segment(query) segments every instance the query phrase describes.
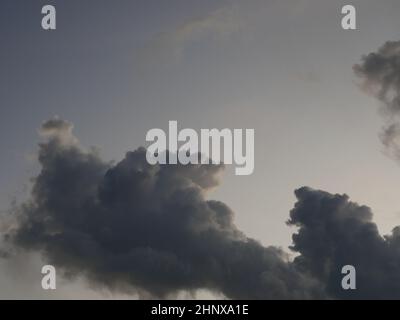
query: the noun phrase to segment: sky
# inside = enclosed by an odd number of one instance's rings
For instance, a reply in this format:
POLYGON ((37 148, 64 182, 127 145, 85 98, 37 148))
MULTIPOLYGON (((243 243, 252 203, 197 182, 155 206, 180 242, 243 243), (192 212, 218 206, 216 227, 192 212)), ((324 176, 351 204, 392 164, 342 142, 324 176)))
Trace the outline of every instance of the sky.
MULTIPOLYGON (((44 122, 56 116, 74 125, 73 133, 83 148, 95 147, 104 163, 114 162, 116 171, 125 153, 146 145, 146 132, 153 128, 168 129, 168 121, 177 119, 179 128, 255 128, 255 171, 250 177, 234 175, 234 166, 226 166, 219 185, 206 192, 206 199, 224 202, 234 213, 235 228, 264 247, 277 246, 294 257, 303 251, 291 253, 288 247, 293 244, 292 234, 307 223, 292 217, 293 224, 286 224, 296 201, 305 202, 302 194, 295 195, 294 191, 305 186, 335 194, 347 194, 352 201, 370 208, 380 234, 389 234, 395 225, 400 225, 400 202, 398 196, 400 169, 397 161, 388 155, 379 137, 385 122, 381 113, 382 102, 362 88, 362 79, 353 70, 353 65, 362 63, 362 56, 376 51, 387 41, 398 41, 400 37, 400 3, 395 0, 352 0, 357 10, 357 30, 343 30, 340 24, 342 7, 349 1, 287 0, 221 0, 119 1, 93 0, 48 1, 2 0, 0 14, 0 38, 2 42, 0 53, 0 158, 0 210, 3 217, 30 197, 35 180, 44 164, 38 162, 38 142, 59 140, 61 135, 52 136, 40 129, 44 122), (55 5, 57 12, 57 30, 45 32, 41 27, 41 7, 46 4, 55 5)), ((109 289, 107 281, 96 281, 106 275, 106 270, 87 281, 85 272, 72 279, 63 276, 55 292, 44 292, 40 286, 40 266, 48 260, 58 261, 51 253, 40 258, 30 249, 15 261, 0 260, 0 298, 138 298, 142 294, 109 289)), ((201 297, 252 297, 244 294, 246 288, 227 288, 223 282, 213 279, 205 290, 195 282, 174 288, 184 298, 187 290, 201 297)), ((153 295, 164 296, 168 283, 159 288, 143 280, 140 284, 153 295)), ((306 298, 319 296, 314 287, 306 298)), ((260 267, 268 263, 259 260, 260 267)), ((259 288, 261 298, 265 288, 259 288)), ((305 298, 299 294, 293 298, 305 298)))

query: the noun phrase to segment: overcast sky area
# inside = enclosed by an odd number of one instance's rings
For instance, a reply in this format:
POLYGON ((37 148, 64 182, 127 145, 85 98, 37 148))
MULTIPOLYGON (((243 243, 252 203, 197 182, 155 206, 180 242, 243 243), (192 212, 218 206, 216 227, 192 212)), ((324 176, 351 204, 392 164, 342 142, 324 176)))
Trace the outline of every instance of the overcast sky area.
MULTIPOLYGON (((379 110, 380 102, 360 88, 360 81, 352 67, 361 62, 362 56, 376 51, 387 41, 400 41, 400 2, 396 0, 321 1, 317 0, 145 0, 85 0, 53 1, 2 0, 0 12, 0 36, 2 43, 0 54, 0 212, 6 218, 11 208, 29 197, 32 180, 41 171, 37 160, 40 126, 55 115, 73 124, 74 134, 85 148, 96 147, 102 159, 119 163, 127 153, 147 144, 145 140, 147 131, 153 128, 168 129, 168 120, 177 120, 179 128, 244 128, 255 128, 255 170, 251 176, 234 175, 234 166, 226 166, 219 185, 207 193, 207 198, 222 201, 234 212, 234 223, 246 236, 257 240, 264 246, 278 246, 288 253, 296 227, 285 224, 296 201, 294 190, 305 186, 335 194, 347 194, 353 202, 371 207, 380 234, 387 234, 400 223, 400 165, 387 155, 379 138, 383 123, 379 110), (41 27, 41 7, 46 4, 54 4, 57 11, 57 30, 45 32, 41 27), (357 8, 357 30, 342 30, 341 25, 341 7, 351 3, 357 8)), ((83 275, 71 279, 57 278, 57 290, 48 292, 41 289, 41 266, 49 261, 34 252, 26 252, 12 260, 0 259, 0 298, 138 298, 139 294, 113 292, 85 280, 83 275)), ((196 291, 199 297, 235 296, 235 288, 224 288, 211 293, 206 290, 196 291)), ((188 297, 184 291, 179 297, 188 297)))

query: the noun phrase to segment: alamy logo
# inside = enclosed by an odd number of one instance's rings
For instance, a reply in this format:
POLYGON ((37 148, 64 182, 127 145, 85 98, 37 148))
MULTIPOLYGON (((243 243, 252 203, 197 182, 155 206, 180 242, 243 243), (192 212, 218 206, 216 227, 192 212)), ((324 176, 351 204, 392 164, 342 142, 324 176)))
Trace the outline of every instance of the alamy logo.
POLYGON ((44 15, 42 19, 42 28, 45 30, 55 30, 56 28, 56 10, 54 6, 50 5, 44 5, 42 9, 42 14, 44 15))
POLYGON ((146 136, 146 141, 153 142, 147 149, 146 157, 149 164, 175 164, 179 163, 184 165, 191 164, 218 164, 222 163, 227 164, 236 164, 235 175, 249 175, 253 173, 254 169, 254 129, 246 129, 243 138, 243 129, 200 129, 200 142, 198 133, 194 130, 188 128, 178 131, 178 126, 177 121, 169 121, 169 129, 168 136, 163 129, 153 129, 149 130, 146 136), (182 145, 178 146, 181 141, 182 145))
POLYGON ((345 275, 342 280, 341 285, 344 290, 355 290, 356 288, 356 270, 354 266, 350 265, 346 265, 342 267, 341 273, 345 275))
POLYGON ((41 273, 44 275, 41 283, 43 290, 55 290, 56 288, 56 270, 54 266, 50 265, 46 265, 42 267, 41 273))

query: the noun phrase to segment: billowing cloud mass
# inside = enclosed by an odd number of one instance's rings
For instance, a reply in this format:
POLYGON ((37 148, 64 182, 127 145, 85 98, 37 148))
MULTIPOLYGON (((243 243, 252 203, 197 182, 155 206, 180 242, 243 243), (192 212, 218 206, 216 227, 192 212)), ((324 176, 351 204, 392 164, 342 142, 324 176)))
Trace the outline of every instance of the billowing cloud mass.
POLYGON ((49 263, 61 269, 68 275, 84 275, 94 283, 120 291, 139 290, 156 297, 165 297, 178 291, 205 288, 219 292, 230 298, 310 298, 321 294, 315 281, 297 270, 287 260, 286 254, 276 248, 266 248, 256 241, 245 236, 234 224, 232 211, 223 203, 205 200, 205 192, 217 184, 217 177, 223 167, 214 165, 162 165, 152 166, 147 163, 144 148, 127 153, 125 159, 115 165, 104 163, 96 153, 84 151, 72 133, 72 125, 56 118, 47 122, 41 128, 48 141, 40 145, 39 160, 42 168, 35 180, 30 201, 21 206, 18 211, 18 224, 7 236, 9 242, 26 249, 41 251, 49 263))
POLYGON ((170 297, 180 291, 193 291, 197 289, 208 289, 230 298, 253 299, 371 298, 400 298, 400 228, 396 228, 391 236, 380 237, 369 208, 350 202, 346 195, 334 195, 304 187, 296 191, 297 202, 290 214, 289 224, 298 228, 293 237, 293 251, 298 254, 294 260, 290 260, 288 254, 276 247, 265 247, 255 240, 248 237, 235 226, 233 212, 222 202, 206 200, 206 190, 216 186, 222 166, 210 165, 150 165, 146 162, 145 149, 141 148, 127 153, 125 158, 115 165, 105 162, 93 151, 85 151, 73 135, 71 124, 59 119, 53 119, 43 124, 41 132, 46 141, 40 145, 39 156, 41 171, 34 181, 30 200, 17 207, 15 214, 17 218, 5 237, 12 250, 20 249, 41 252, 49 263, 54 265, 66 276, 84 276, 92 283, 117 292, 140 292, 148 296, 161 298, 170 297), (355 265, 357 272, 357 291, 344 291, 341 287, 341 267, 348 264, 355 265))
POLYGON ((362 85, 365 90, 375 96, 382 104, 384 117, 386 118, 386 123, 383 129, 381 136, 382 141, 391 156, 400 161, 400 41, 388 41, 376 52, 371 53, 363 57, 362 63, 354 66, 354 71, 363 81, 362 85))
MULTIPOLYGON (((170 298, 181 291, 192 292, 198 289, 207 289, 233 299, 400 299, 400 227, 395 227, 390 235, 380 236, 370 208, 350 201, 347 195, 333 194, 305 187, 294 191, 297 199, 287 224, 295 228, 291 248, 294 254, 294 259, 280 248, 264 246, 239 230, 234 222, 234 214, 228 206, 221 202, 207 200, 207 190, 217 186, 222 165, 149 165, 146 160, 146 151, 143 147, 128 153, 117 165, 103 161, 95 150, 85 150, 73 133, 73 125, 57 117, 43 123, 40 133, 46 140, 39 145, 38 159, 42 169, 34 179, 30 199, 14 208, 14 220, 1 222, 1 230, 7 246, 1 249, 0 259, 8 259, 21 250, 40 253, 66 277, 83 276, 92 284, 118 292, 142 294, 146 297, 170 298), (356 290, 343 290, 341 269, 346 265, 353 265, 356 269, 356 290)), ((393 155, 400 160, 400 42, 388 42, 378 50, 364 57, 353 69, 363 81, 364 89, 376 96, 382 104, 387 121, 381 139, 393 155)))
POLYGON ((328 295, 333 298, 384 299, 400 299, 400 227, 394 228, 391 235, 383 237, 379 234, 376 224, 372 222, 372 211, 367 207, 349 201, 348 195, 333 195, 326 192, 313 190, 306 188, 301 188, 295 191, 298 201, 290 214, 289 224, 299 226, 299 231, 293 237, 293 250, 301 254, 293 260, 297 269, 311 274, 323 284, 328 295), (341 268, 345 265, 353 265, 357 272, 357 290, 344 291, 341 286, 341 268))

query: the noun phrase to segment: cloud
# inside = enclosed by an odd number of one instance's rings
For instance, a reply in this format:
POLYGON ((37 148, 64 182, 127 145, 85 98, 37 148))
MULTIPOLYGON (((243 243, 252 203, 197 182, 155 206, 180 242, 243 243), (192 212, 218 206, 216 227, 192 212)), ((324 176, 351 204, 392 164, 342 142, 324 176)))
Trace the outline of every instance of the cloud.
POLYGON ((350 201, 348 196, 329 193, 305 187, 296 190, 297 201, 290 213, 288 225, 296 227, 291 248, 297 255, 293 261, 282 249, 273 246, 265 247, 239 230, 234 223, 234 213, 222 202, 206 200, 207 191, 216 185, 223 166, 209 165, 150 165, 146 162, 145 149, 128 152, 123 160, 114 165, 104 162, 92 151, 85 151, 74 136, 76 144, 64 144, 60 136, 72 135, 72 126, 62 120, 51 120, 43 124, 41 132, 52 132, 40 146, 39 155, 41 170, 34 182, 30 200, 14 208, 16 219, 6 233, 8 248, 7 257, 22 249, 28 252, 40 252, 48 263, 55 265, 64 277, 85 277, 93 287, 106 288, 117 293, 136 293, 143 297, 172 297, 182 291, 193 292, 199 289, 211 290, 228 298, 245 299, 293 299, 400 298, 400 227, 396 227, 391 235, 380 237, 369 208, 350 201), (344 291, 341 287, 341 267, 348 264, 355 266, 357 271, 357 290, 344 291))
POLYGON ((168 31, 158 33, 143 49, 140 55, 143 59, 149 62, 153 62, 163 60, 173 61, 181 58, 187 46, 194 42, 209 38, 219 40, 226 38, 239 31, 243 26, 243 20, 240 16, 237 4, 230 4, 214 10, 202 16, 190 19, 174 28, 168 31))
MULTIPOLYGON (((370 208, 350 201, 348 196, 303 187, 294 191, 297 199, 287 224, 296 228, 291 249, 296 255, 294 259, 280 248, 264 246, 238 229, 234 222, 234 212, 223 202, 207 200, 207 192, 217 185, 223 166, 211 165, 149 165, 146 161, 146 152, 143 147, 129 153, 117 164, 105 163, 95 151, 84 149, 73 134, 73 125, 57 117, 43 123, 40 133, 46 141, 39 145, 38 157, 41 169, 33 184, 29 200, 13 208, 13 219, 1 220, 3 236, 6 244, 1 250, 1 259, 10 259, 20 250, 42 254, 45 260, 56 266, 65 277, 85 277, 92 286, 104 288, 120 293, 136 293, 143 297, 170 298, 181 292, 193 292, 200 289, 211 290, 228 298, 245 299, 400 299, 400 227, 395 227, 390 235, 380 236, 370 208), (357 273, 357 290, 343 290, 341 286, 343 265, 354 265, 357 273)), ((354 66, 354 72, 363 79, 362 87, 381 101, 387 122, 382 135, 382 142, 400 159, 399 137, 400 131, 400 42, 388 42, 376 52, 363 57, 362 63, 354 66)))
POLYGON ((325 286, 325 290, 331 297, 343 299, 349 298, 358 299, 400 299, 400 227, 394 228, 392 234, 384 237, 380 236, 376 224, 372 222, 372 213, 369 207, 359 205, 350 201, 347 195, 333 195, 323 191, 313 190, 309 188, 301 188, 296 191, 297 202, 290 214, 289 224, 299 227, 298 232, 293 235, 293 250, 299 253, 293 262, 298 269, 311 274, 325 286), (341 287, 341 268, 345 265, 353 265, 356 269, 357 289, 345 291, 341 287))
POLYGON ((362 63, 356 64, 353 68, 356 74, 363 80, 362 87, 365 91, 371 94, 381 102, 383 114, 386 122, 381 134, 381 140, 386 147, 389 155, 400 161, 400 68, 400 41, 388 41, 380 48, 375 52, 368 54, 362 58, 362 63))
POLYGON ((115 165, 103 162, 98 155, 84 150, 79 144, 65 144, 63 138, 72 136, 71 125, 61 120, 51 120, 43 124, 41 132, 52 133, 46 135, 47 142, 40 144, 39 157, 41 171, 34 181, 30 200, 17 208, 18 221, 7 235, 8 243, 12 246, 43 253, 47 261, 61 270, 67 276, 84 276, 94 284, 106 287, 117 292, 138 292, 155 297, 167 297, 182 291, 193 291, 197 289, 208 289, 222 294, 229 298, 308 298, 320 296, 319 286, 305 274, 297 271, 283 251, 275 247, 266 248, 256 241, 247 237, 235 226, 232 211, 222 202, 205 200, 207 191, 216 185, 222 166, 210 165, 150 165, 146 162, 145 149, 128 152, 123 160, 115 165))
POLYGON ((54 117, 54 118, 47 121, 43 123, 39 131, 39 133, 42 137, 49 138, 53 141, 58 143, 60 145, 77 145, 78 141, 72 132, 73 130, 73 124, 67 121, 63 120, 58 117, 54 117))

